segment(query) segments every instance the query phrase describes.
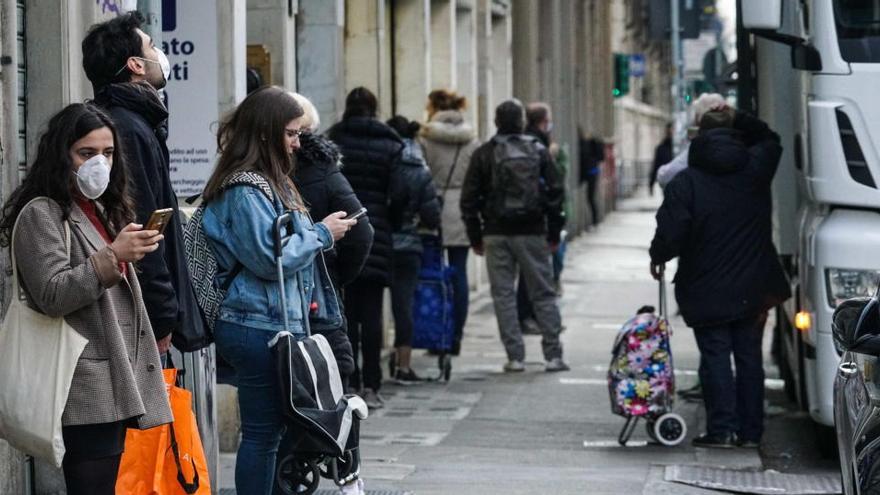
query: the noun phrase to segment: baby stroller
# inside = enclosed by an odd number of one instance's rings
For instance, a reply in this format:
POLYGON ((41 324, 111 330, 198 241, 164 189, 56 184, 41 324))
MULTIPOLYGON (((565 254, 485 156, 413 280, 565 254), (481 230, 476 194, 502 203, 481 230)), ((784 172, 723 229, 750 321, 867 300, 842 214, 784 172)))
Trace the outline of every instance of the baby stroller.
POLYGON ((681 416, 672 412, 675 393, 674 369, 670 342, 671 330, 667 317, 667 305, 665 281, 661 276, 659 294, 660 314, 656 316, 654 307, 645 306, 622 327, 615 340, 608 375, 609 393, 612 413, 625 417, 626 421, 618 437, 619 445, 626 446, 640 418, 646 419, 648 436, 653 440, 667 446, 677 445, 683 441, 687 433, 686 423, 681 416))
MULTIPOLYGON (((310 335, 300 341, 289 332, 281 252, 291 237, 282 234, 282 230, 291 225, 292 215, 287 213, 277 218, 274 227, 274 245, 285 331, 279 332, 269 344, 276 360, 287 427, 296 430, 295 444, 289 447, 290 454, 278 461, 276 477, 279 487, 284 494, 311 494, 317 490, 321 477, 332 479, 339 487, 359 478, 359 421, 367 418, 368 410, 363 400, 355 395, 344 395, 342 381, 330 345, 322 335, 310 335)), ((302 314, 309 314, 307 306, 302 314)))
MULTIPOLYGON (((436 380, 450 381, 452 367, 451 352, 454 341, 453 292, 452 278, 454 271, 445 260, 441 237, 434 235, 421 235, 423 250, 418 282, 413 299, 413 329, 412 348, 430 350, 437 353, 439 374, 436 380)), ((396 356, 392 355, 389 360, 389 369, 391 376, 395 376, 396 356)))

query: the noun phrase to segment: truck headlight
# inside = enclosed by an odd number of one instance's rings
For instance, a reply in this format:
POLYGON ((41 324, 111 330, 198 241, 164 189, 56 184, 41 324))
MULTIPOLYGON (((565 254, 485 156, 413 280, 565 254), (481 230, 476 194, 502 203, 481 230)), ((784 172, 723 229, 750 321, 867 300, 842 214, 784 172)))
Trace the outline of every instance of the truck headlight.
POLYGON ((872 295, 880 282, 880 270, 858 270, 830 268, 826 270, 827 295, 829 304, 833 309, 844 300, 857 297, 866 297, 872 295))

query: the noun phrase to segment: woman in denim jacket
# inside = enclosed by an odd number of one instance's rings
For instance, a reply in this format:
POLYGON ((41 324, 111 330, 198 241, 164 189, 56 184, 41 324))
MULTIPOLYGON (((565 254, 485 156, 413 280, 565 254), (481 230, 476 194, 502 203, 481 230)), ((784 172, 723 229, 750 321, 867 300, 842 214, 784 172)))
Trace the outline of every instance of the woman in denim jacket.
POLYGON ((314 225, 291 179, 294 165, 293 153, 297 149, 303 110, 287 92, 275 87, 265 87, 251 94, 221 124, 218 135, 220 158, 204 192, 205 208, 203 227, 215 252, 220 278, 228 276, 240 266, 222 304, 215 328, 216 349, 233 367, 237 373, 242 435, 236 465, 235 480, 238 493, 265 495, 270 494, 276 463, 276 456, 283 428, 276 370, 267 344, 283 326, 279 284, 273 249, 273 222, 284 211, 295 211, 293 237, 283 250, 284 281, 290 332, 305 336, 311 311, 312 320, 341 321, 339 303, 323 262, 323 254, 354 225, 355 221, 343 219, 345 212, 335 212, 314 225))

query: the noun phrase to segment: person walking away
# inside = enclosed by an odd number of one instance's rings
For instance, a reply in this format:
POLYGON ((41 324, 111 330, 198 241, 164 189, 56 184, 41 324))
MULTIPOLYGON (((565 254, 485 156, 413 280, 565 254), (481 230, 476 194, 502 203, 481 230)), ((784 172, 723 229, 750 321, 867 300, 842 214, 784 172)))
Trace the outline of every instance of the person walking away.
POLYGON ((128 156, 137 223, 145 224, 156 209, 173 208, 173 214, 164 232, 165 239, 156 250, 146 255, 138 264, 139 280, 150 320, 162 356, 166 353, 172 340, 181 351, 195 350, 209 344, 210 336, 195 296, 186 262, 177 198, 170 179, 169 156, 166 144, 168 112, 157 90, 165 87, 170 71, 167 58, 148 35, 141 30, 144 19, 139 12, 130 12, 92 27, 82 43, 83 67, 93 86, 96 103, 110 114, 118 128, 121 142, 128 156))
POLYGON ((562 210, 563 192, 555 167, 547 149, 535 138, 524 134, 525 114, 522 104, 516 98, 501 103, 496 109, 495 122, 498 133, 475 151, 464 183, 460 205, 470 242, 476 254, 486 256, 491 291, 501 336, 508 358, 503 370, 510 372, 524 372, 525 349, 516 310, 515 284, 518 272, 522 269, 542 333, 542 346, 547 372, 569 370, 563 359, 563 349, 559 337, 562 324, 552 280, 551 252, 557 250, 564 219, 562 210))
POLYGON ((461 190, 473 153, 479 145, 476 132, 471 124, 464 119, 464 112, 467 107, 467 98, 451 91, 439 89, 429 93, 427 108, 429 120, 420 130, 419 141, 424 151, 425 159, 433 176, 435 186, 441 198, 442 207, 441 224, 442 239, 450 265, 454 269, 453 280, 453 314, 455 331, 452 352, 453 356, 459 354, 469 307, 469 289, 467 262, 470 246, 460 208, 461 190))
POLYGON ((593 230, 599 223, 599 215, 597 195, 598 184, 601 178, 601 166, 605 159, 605 146, 603 141, 597 137, 588 137, 581 127, 579 130, 579 155, 580 177, 581 183, 587 182, 587 203, 590 209, 591 226, 587 230, 593 230))
POLYGON ((674 158, 672 142, 673 134, 673 123, 667 123, 665 127, 664 138, 655 149, 648 189, 649 195, 653 196, 654 190, 654 185, 657 181, 657 175, 660 167, 670 162, 674 158))
POLYGON ((420 125, 401 116, 395 116, 386 123, 403 138, 404 149, 393 168, 391 178, 391 190, 397 192, 391 199, 391 216, 393 248, 391 303, 395 324, 395 352, 391 357, 392 379, 403 386, 423 381, 411 368, 411 356, 414 325, 413 316, 414 295, 418 281, 423 249, 419 229, 436 230, 441 224, 441 205, 436 192, 431 174, 424 160, 420 145, 415 141, 420 125))
POLYGON ((69 325, 89 341, 76 365, 61 423, 66 450, 62 465, 68 495, 113 495, 127 428, 147 429, 173 421, 155 340, 146 311, 134 263, 158 249, 163 237, 156 231, 147 231, 135 223, 124 152, 117 130, 107 114, 92 104, 71 104, 52 117, 38 145, 37 155, 21 185, 12 193, 0 212, 0 245, 13 248, 21 287, 30 307, 51 317, 63 317, 69 325))
POLYGON ((216 351, 233 367, 238 378, 238 393, 242 436, 235 467, 235 485, 238 493, 267 495, 271 493, 276 467, 276 457, 284 426, 279 397, 281 393, 276 367, 268 344, 286 325, 278 302, 281 296, 279 284, 283 283, 290 332, 299 337, 305 337, 310 318, 341 326, 341 312, 321 256, 355 224, 355 220, 344 220, 345 212, 334 212, 313 225, 298 191, 289 177, 294 174, 294 155, 301 130, 299 119, 304 112, 289 93, 279 88, 267 86, 252 93, 221 122, 218 132, 219 161, 203 192, 205 207, 202 226, 216 255, 220 281, 234 275, 220 309, 215 327, 216 351), (279 214, 293 212, 292 237, 283 250, 282 259, 284 280, 279 282, 274 253, 273 224, 279 214))
POLYGON ((771 183, 777 169, 782 150, 778 135, 763 122, 747 114, 722 109, 708 112, 701 118, 699 135, 691 142, 688 167, 677 175, 666 187, 664 200, 657 214, 657 227, 650 249, 652 274, 658 279, 667 261, 679 257, 679 267, 674 280, 677 300, 686 323, 693 328, 701 356, 700 375, 707 416, 706 433, 694 439, 694 446, 728 448, 733 446, 758 447, 763 433, 764 376, 762 364, 762 338, 768 310, 790 298, 789 286, 772 241, 772 215, 771 183), (729 362, 732 353, 736 368, 735 379, 729 362))
POLYGON ((352 375, 351 384, 354 390, 361 390, 360 395, 371 409, 381 408, 384 402, 379 393, 382 384, 381 355, 383 332, 383 305, 384 291, 391 281, 392 233, 389 208, 390 198, 391 170, 403 148, 403 142, 394 130, 377 119, 378 102, 374 94, 364 87, 357 87, 347 95, 343 119, 328 130, 327 137, 339 147, 343 157, 342 173, 351 185, 358 199, 367 209, 370 222, 374 229, 373 243, 363 269, 356 279, 344 291, 344 301, 349 334, 355 357, 355 371, 352 375), (360 366, 357 358, 360 354, 360 366))

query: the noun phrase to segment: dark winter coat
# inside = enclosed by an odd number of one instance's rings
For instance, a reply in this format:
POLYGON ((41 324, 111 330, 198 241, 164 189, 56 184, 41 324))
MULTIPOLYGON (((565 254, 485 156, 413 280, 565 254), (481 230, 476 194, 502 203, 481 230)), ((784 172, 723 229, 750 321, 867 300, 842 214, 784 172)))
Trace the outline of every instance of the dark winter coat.
POLYGON ((157 340, 173 332, 172 341, 179 350, 191 350, 209 344, 194 345, 181 339, 181 330, 190 335, 209 335, 196 299, 186 262, 177 197, 170 178, 168 149, 166 145, 168 113, 155 90, 145 83, 110 84, 98 92, 94 101, 109 112, 115 124, 127 163, 136 206, 137 223, 145 224, 155 209, 172 208, 174 213, 157 250, 148 254, 137 264, 139 280, 148 314, 157 340))
POLYGON ((422 246, 419 230, 420 227, 432 230, 439 228, 441 217, 441 207, 431 173, 424 160, 421 148, 414 140, 403 138, 405 146, 393 169, 391 190, 400 192, 398 196, 392 198, 391 213, 393 248, 395 252, 422 253, 422 246))
POLYGON ((387 125, 373 118, 359 117, 351 117, 336 124, 328 130, 327 137, 339 147, 343 157, 342 173, 351 185, 360 202, 367 208, 369 220, 374 229, 374 240, 368 258, 358 280, 378 283, 388 286, 390 282, 392 247, 392 229, 389 215, 391 170, 403 147, 403 142, 397 133, 387 125))
MULTIPOLYGON (((332 212, 343 211, 350 214, 359 211, 362 206, 348 181, 341 172, 339 165, 341 157, 338 147, 326 137, 309 133, 303 133, 300 138, 301 146, 296 155, 296 173, 294 179, 314 221, 319 222, 332 212)), ((359 221, 325 256, 331 278, 337 288, 347 285, 359 275, 367 259, 373 239, 373 228, 368 217, 362 217, 359 221)))
POLYGON ((666 188, 664 201, 656 216, 657 227, 650 251, 652 263, 661 264, 679 256, 679 267, 675 277, 676 297, 685 320, 690 327, 703 327, 754 316, 779 304, 791 296, 790 289, 772 241, 772 214, 771 185, 782 151, 778 135, 763 122, 746 114, 737 114, 733 129, 713 129, 698 136, 691 144, 688 168, 677 175, 666 188))
POLYGON ((531 140, 539 150, 541 157, 541 177, 543 181, 545 211, 543 215, 527 220, 522 220, 511 223, 494 217, 489 207, 489 199, 492 192, 492 171, 494 167, 495 137, 477 148, 473 154, 463 187, 460 205, 468 236, 472 246, 482 245, 483 235, 546 235, 549 242, 558 243, 565 220, 563 211, 564 193, 562 180, 558 175, 557 168, 547 149, 536 138, 523 134, 522 138, 531 140))

